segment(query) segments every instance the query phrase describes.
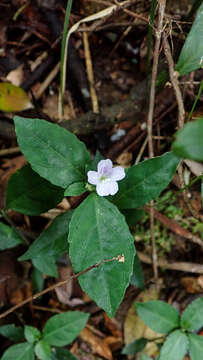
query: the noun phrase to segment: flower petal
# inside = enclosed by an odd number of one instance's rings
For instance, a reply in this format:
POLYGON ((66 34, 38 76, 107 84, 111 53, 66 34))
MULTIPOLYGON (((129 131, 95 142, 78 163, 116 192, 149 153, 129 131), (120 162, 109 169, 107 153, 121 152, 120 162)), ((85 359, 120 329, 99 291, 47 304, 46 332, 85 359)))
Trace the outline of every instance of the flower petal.
POLYGON ((96 191, 99 196, 108 196, 109 194, 108 185, 103 182, 99 182, 101 183, 98 183, 96 187, 96 191))
POLYGON ((97 185, 98 181, 99 181, 98 174, 96 171, 88 171, 87 176, 88 174, 88 182, 93 185, 97 185))
POLYGON ((98 172, 98 173, 101 177, 101 175, 105 175, 107 177, 111 176, 112 172, 112 167, 113 165, 111 160, 109 159, 105 159, 107 160, 101 160, 98 164, 98 168, 97 166, 98 172))
POLYGON ((109 184, 109 195, 115 195, 118 191, 118 185, 116 181, 111 181, 109 184))
POLYGON ((96 192, 97 190, 98 195, 102 196, 115 195, 115 194, 118 190, 118 186, 117 182, 113 181, 109 181, 109 178, 108 180, 99 182, 96 187, 96 192))
POLYGON ((126 175, 125 172, 124 168, 120 167, 122 166, 118 166, 114 168, 113 169, 111 177, 112 180, 117 181, 122 180, 125 176, 126 175))

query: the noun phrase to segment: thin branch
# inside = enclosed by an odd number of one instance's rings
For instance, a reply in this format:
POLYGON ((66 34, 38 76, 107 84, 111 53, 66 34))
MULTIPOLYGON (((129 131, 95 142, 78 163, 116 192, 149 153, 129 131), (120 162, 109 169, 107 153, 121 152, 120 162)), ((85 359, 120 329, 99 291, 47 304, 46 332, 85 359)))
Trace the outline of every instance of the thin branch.
POLYGON ((99 113, 99 107, 98 100, 95 87, 94 78, 94 74, 93 69, 91 56, 87 32, 84 32, 83 35, 84 52, 85 56, 86 68, 88 78, 90 89, 91 99, 92 105, 92 109, 94 113, 99 113))
POLYGON ((110 259, 105 259, 99 263, 95 264, 84 270, 67 278, 67 279, 57 283, 29 297, 20 303, 12 307, 6 311, 1 314, 0 315, 0 319, 4 318, 5 317, 9 314, 20 308, 26 304, 49 292, 68 283, 69 282, 88 272, 95 268, 96 268, 103 264, 107 262, 116 261, 120 262, 124 262, 125 260, 123 255, 119 255, 116 257, 114 257, 110 259))
MULTIPOLYGON (((163 27, 163 23, 166 1, 167 0, 159 0, 158 27, 157 25, 156 36, 154 54, 151 83, 149 103, 149 109, 147 121, 148 142, 149 150, 149 156, 151 159, 154 155, 153 144, 153 135, 152 130, 153 124, 153 120, 155 101, 155 91, 156 81, 158 66, 159 52, 161 40, 161 36, 163 27)), ((154 232, 154 216, 153 201, 151 201, 150 205, 150 227, 151 231, 152 253, 152 257, 153 269, 155 280, 159 279, 158 278, 158 274, 157 255, 155 239, 154 232)))
MULTIPOLYGON (((178 106, 178 128, 181 129, 184 125, 185 115, 185 111, 183 99, 181 91, 179 85, 178 81, 177 74, 175 71, 174 62, 172 56, 170 47, 167 38, 166 34, 163 34, 163 43, 165 55, 168 63, 170 79, 173 87, 176 98, 176 99, 178 106)), ((183 197, 186 204, 189 210, 194 217, 199 219, 200 218, 198 213, 194 210, 187 196, 187 192, 183 190, 183 197)), ((181 187, 184 189, 185 185, 183 173, 183 168, 181 164, 178 169, 179 178, 180 178, 181 187)))
MULTIPOLYGON (((157 264, 160 267, 162 267, 166 269, 194 273, 203 274, 203 266, 202 264, 198 264, 186 262, 174 262, 170 263, 165 260, 160 259, 157 264)), ((138 252, 139 259, 143 262, 149 264, 153 263, 152 262, 151 258, 145 254, 141 252, 138 252)))
MULTIPOLYGON (((203 248, 203 241, 199 236, 195 235, 194 235, 188 230, 179 225, 175 220, 171 219, 154 209, 154 217, 159 221, 165 226, 177 235, 187 239, 203 248)), ((144 206, 144 210, 148 213, 150 214, 150 207, 146 206, 144 206)))
MULTIPOLYGON (((134 12, 127 9, 123 9, 123 13, 124 12, 133 17, 136 19, 142 20, 144 22, 148 24, 149 24, 149 19, 139 14, 135 13, 134 12)), ((121 7, 121 4, 117 1, 119 0, 114 0, 114 3, 119 7, 121 7)))
POLYGON ((149 103, 149 109, 147 121, 148 134, 149 142, 148 141, 149 147, 149 154, 150 158, 154 156, 153 146, 152 133, 152 127, 154 110, 155 98, 155 91, 157 72, 158 66, 159 52, 161 39, 161 35, 163 30, 163 21, 165 9, 165 5, 166 1, 164 0, 159 0, 159 7, 158 26, 156 32, 156 37, 154 53, 151 82, 150 94, 149 103))
POLYGON ((21 151, 19 147, 15 147, 11 148, 5 149, 0 150, 0 156, 5 156, 18 153, 21 151))
POLYGON ((179 128, 182 128, 184 126, 185 112, 183 100, 181 92, 179 86, 177 76, 177 74, 174 69, 174 63, 171 52, 169 44, 167 38, 166 34, 163 34, 163 43, 165 55, 168 63, 169 70, 169 74, 170 78, 175 94, 178 106, 178 124, 179 128))

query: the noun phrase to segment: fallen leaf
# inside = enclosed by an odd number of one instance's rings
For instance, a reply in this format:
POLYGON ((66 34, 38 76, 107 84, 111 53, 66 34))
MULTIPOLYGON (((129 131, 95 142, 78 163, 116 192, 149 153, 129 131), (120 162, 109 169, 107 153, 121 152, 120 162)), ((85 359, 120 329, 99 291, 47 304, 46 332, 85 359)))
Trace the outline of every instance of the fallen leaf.
MULTIPOLYGON (((55 94, 47 97, 44 103, 43 110, 44 114, 45 113, 52 119, 58 120, 58 96, 55 94)), ((72 117, 72 112, 70 106, 67 104, 65 104, 64 107, 64 112, 63 119, 66 120, 66 121, 71 119, 72 117)))
POLYGON ((90 331, 89 329, 84 328, 80 334, 80 338, 84 341, 88 343, 91 347, 93 353, 103 357, 104 358, 108 360, 112 360, 112 353, 108 345, 105 341, 101 339, 90 331))
POLYGON ((122 338, 123 337, 119 337, 109 336, 104 339, 104 340, 106 344, 110 347, 111 351, 116 351, 120 349, 121 349, 123 343, 122 338))
POLYGON ((181 282, 182 286, 186 289, 187 292, 192 294, 197 293, 201 293, 203 288, 201 285, 201 281, 202 280, 198 281, 199 278, 195 277, 188 277, 190 276, 182 278, 180 282, 181 282))
POLYGON ((126 167, 131 166, 132 162, 133 156, 131 152, 124 152, 122 153, 120 154, 122 155, 118 155, 120 156, 116 159, 116 163, 124 167, 126 167))
MULTIPOLYGON (((56 288, 55 291, 57 295, 59 301, 64 304, 71 306, 75 306, 85 303, 79 298, 71 298, 73 291, 73 279, 70 279, 67 283, 62 286, 56 288)), ((72 269, 70 267, 66 266, 60 266, 58 270, 59 272, 59 277, 58 282, 63 281, 71 277, 72 273, 72 269)))
POLYGON ((20 86, 21 82, 22 84, 23 78, 23 74, 24 76, 23 70, 23 66, 22 64, 20 65, 15 69, 9 72, 7 76, 6 77, 7 80, 11 83, 16 86, 20 86))
POLYGON ((22 111, 28 109, 33 108, 33 106, 28 96, 24 90, 19 87, 7 82, 4 82, 0 83, 0 109, 1 111, 10 112, 15 112, 22 111))

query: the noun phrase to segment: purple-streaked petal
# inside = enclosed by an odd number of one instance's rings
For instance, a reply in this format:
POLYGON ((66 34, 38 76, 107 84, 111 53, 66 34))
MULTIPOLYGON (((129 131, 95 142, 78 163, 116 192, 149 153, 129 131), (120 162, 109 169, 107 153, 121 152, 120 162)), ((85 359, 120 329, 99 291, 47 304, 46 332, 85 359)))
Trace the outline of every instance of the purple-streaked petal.
POLYGON ((117 167, 113 168, 112 174, 111 177, 112 180, 117 181, 122 180, 125 176, 126 175, 124 170, 125 169, 120 166, 117 167))
POLYGON ((88 171, 87 176, 88 174, 88 182, 93 185, 97 185, 98 181, 99 181, 98 174, 96 171, 88 171))
POLYGON ((97 166, 99 176, 103 175, 107 177, 111 176, 112 172, 112 167, 113 165, 111 160, 109 159, 105 159, 107 160, 101 160, 98 164, 98 168, 97 166))
POLYGON ((118 190, 118 184, 114 181, 105 180, 100 182, 99 182, 96 187, 96 192, 97 190, 98 195, 102 196, 115 195, 115 194, 118 190))

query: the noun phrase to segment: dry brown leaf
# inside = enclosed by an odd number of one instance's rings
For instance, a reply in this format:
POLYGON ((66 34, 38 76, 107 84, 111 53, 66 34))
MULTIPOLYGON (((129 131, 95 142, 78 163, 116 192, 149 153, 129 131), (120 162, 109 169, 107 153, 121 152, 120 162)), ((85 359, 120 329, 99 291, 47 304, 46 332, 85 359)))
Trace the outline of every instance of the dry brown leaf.
POLYGON ((126 167, 131 166, 132 162, 133 156, 131 152, 124 152, 122 153, 120 154, 122 155, 118 155, 120 156, 116 159, 116 163, 124 167, 126 167))
POLYGON ((198 283, 203 290, 203 275, 200 275, 197 280, 198 283))
POLYGON ((32 286, 31 282, 27 282, 21 287, 23 288, 19 288, 12 292, 12 293, 10 297, 10 304, 12 305, 16 305, 20 303, 32 295, 32 286))
POLYGON ((14 85, 19 86, 20 86, 23 80, 24 73, 23 72, 23 66, 22 64, 15 69, 9 72, 7 76, 6 75, 6 79, 14 85))
POLYGON ((122 333, 120 325, 119 325, 117 320, 114 318, 109 318, 109 317, 105 312, 104 315, 105 324, 108 329, 112 334, 113 336, 117 338, 122 337, 122 333))
POLYGON ((5 170, 5 171, 1 178, 1 181, 8 181, 9 177, 18 170, 24 165, 26 164, 26 160, 24 156, 23 155, 10 159, 8 159, 3 163, 2 168, 6 169, 5 170))
MULTIPOLYGON (((73 281, 71 278, 70 281, 69 281, 64 285, 56 288, 55 291, 59 301, 64 304, 68 304, 70 303, 70 299, 72 295, 73 285, 73 281)), ((72 274, 72 269, 69 267, 62 267, 61 265, 58 269, 59 275, 58 282, 63 281, 70 277, 72 274)))
POLYGON ((112 353, 109 346, 107 345, 105 341, 101 339, 90 331, 89 329, 84 328, 80 334, 80 338, 84 341, 88 343, 91 347, 93 353, 103 357, 104 358, 108 360, 112 360, 112 353))
POLYGON ((185 288, 187 292, 192 294, 197 293, 201 293, 203 289, 203 276, 198 277, 189 277, 189 276, 181 279, 181 283, 184 288, 185 288))
MULTIPOLYGON (((54 94, 54 95, 51 96, 51 95, 47 97, 44 103, 43 110, 44 114, 45 113, 52 119, 58 120, 58 95, 54 94)), ((64 107, 64 111, 63 120, 70 120, 72 117, 72 111, 69 105, 65 104, 64 107)))
POLYGON ((121 349, 123 343, 122 338, 123 337, 119 337, 109 336, 104 339, 104 342, 110 347, 111 351, 116 351, 120 349, 121 349))
POLYGON ((22 281, 23 275, 23 270, 22 265, 18 262, 17 262, 15 254, 11 251, 7 250, 0 252, 0 307, 6 305, 10 300, 14 291, 18 288, 23 284, 23 279, 22 281))
POLYGON ((56 293, 59 301, 64 304, 71 306, 75 306, 85 303, 79 298, 73 298, 71 299, 73 291, 73 279, 71 279, 72 271, 72 270, 70 267, 60 266, 58 270, 59 272, 59 277, 58 282, 63 281, 69 278, 70 278, 70 279, 65 285, 58 287, 55 290, 56 293))

